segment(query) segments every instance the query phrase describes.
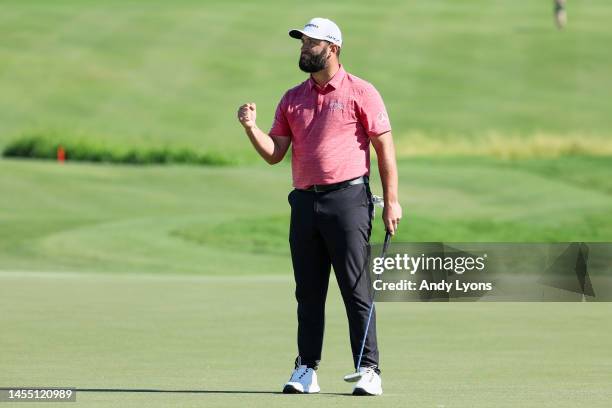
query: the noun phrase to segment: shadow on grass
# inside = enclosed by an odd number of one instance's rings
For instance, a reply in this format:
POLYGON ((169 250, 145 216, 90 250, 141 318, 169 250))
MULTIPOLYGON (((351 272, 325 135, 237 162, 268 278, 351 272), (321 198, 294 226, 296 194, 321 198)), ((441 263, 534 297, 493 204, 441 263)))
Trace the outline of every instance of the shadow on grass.
MULTIPOLYGON (((153 389, 126 389, 104 388, 75 388, 74 390, 78 392, 103 392, 126 393, 185 393, 208 394, 254 394, 283 395, 282 391, 248 390, 175 390, 153 389)), ((319 395, 328 395, 351 396, 353 394, 346 393, 320 392, 319 395)), ((289 395, 296 395, 294 394, 286 394, 289 395)))

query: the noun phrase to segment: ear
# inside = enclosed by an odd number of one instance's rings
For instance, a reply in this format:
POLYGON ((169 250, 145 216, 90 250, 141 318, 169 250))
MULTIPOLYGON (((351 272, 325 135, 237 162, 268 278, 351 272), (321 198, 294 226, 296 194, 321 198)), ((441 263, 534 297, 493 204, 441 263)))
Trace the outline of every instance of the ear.
POLYGON ((339 48, 336 44, 331 43, 330 46, 331 51, 333 51, 333 53, 337 55, 338 51, 338 47, 339 48))

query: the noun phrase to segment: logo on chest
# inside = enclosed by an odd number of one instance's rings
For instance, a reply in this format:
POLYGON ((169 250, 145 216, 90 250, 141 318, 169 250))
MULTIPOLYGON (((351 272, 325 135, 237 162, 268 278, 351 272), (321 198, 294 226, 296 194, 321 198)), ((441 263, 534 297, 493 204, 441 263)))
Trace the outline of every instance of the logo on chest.
POLYGON ((329 110, 332 111, 340 111, 344 109, 344 105, 342 102, 335 100, 333 101, 331 101, 329 105, 329 110))

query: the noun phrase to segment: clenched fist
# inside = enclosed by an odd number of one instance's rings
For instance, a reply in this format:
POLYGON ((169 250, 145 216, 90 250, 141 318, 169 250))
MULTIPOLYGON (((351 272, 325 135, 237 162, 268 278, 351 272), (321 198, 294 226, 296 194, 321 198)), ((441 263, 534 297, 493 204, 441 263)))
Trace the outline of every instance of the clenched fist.
POLYGON ((240 122, 245 129, 250 129, 255 126, 256 118, 256 103, 248 103, 241 106, 238 111, 237 115, 240 122))

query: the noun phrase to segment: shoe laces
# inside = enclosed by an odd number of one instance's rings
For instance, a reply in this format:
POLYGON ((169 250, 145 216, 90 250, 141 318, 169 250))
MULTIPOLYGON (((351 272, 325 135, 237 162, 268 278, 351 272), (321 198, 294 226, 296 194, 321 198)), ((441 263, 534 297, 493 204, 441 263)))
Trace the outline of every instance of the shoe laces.
POLYGON ((307 373, 308 375, 309 370, 313 370, 312 369, 306 366, 299 366, 299 367, 295 369, 293 374, 291 378, 291 380, 299 380, 303 378, 307 373))
POLYGON ((374 378, 375 375, 377 374, 374 367, 366 367, 362 368, 363 372, 363 376, 361 377, 367 377, 367 380, 371 382, 374 378))

